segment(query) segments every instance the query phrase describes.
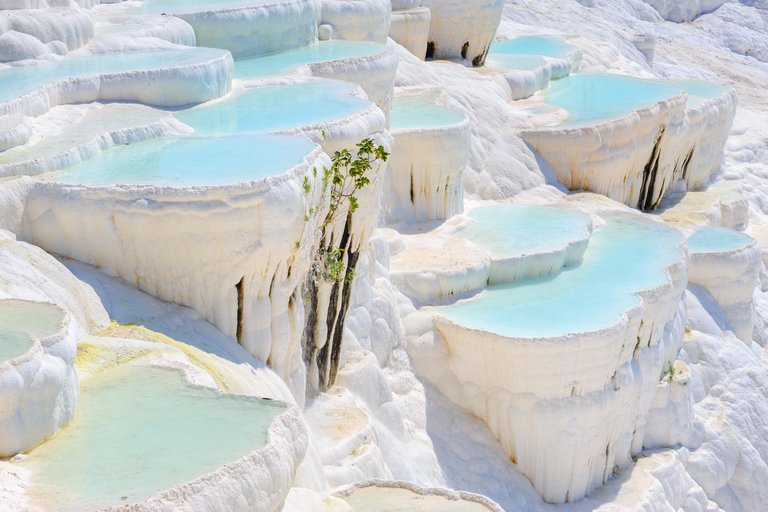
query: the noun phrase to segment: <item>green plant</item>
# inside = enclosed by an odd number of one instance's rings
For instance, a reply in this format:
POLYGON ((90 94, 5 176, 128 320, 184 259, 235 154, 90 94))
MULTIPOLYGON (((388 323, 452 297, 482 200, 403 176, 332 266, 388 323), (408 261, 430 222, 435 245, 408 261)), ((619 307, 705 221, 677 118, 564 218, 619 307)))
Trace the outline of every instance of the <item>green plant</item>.
POLYGON ((671 361, 668 361, 668 365, 669 381, 672 382, 675 374, 675 370, 674 365, 671 361))
MULTIPOLYGON (((386 162, 389 154, 382 145, 376 146, 372 138, 366 138, 356 145, 357 149, 354 153, 346 148, 333 154, 330 167, 323 167, 323 191, 330 193, 330 198, 328 211, 319 228, 324 235, 344 214, 350 219, 360 206, 356 193, 370 184, 370 179, 366 174, 373 169, 374 164, 386 162)), ((326 282, 351 282, 355 276, 354 269, 347 269, 344 260, 345 248, 332 243, 326 247, 324 241, 319 252, 320 267, 319 274, 326 282)), ((308 187, 308 181, 305 177, 305 191, 308 187)), ((309 213, 313 215, 314 209, 310 208, 309 213)), ((316 175, 316 167, 312 172, 316 175)))

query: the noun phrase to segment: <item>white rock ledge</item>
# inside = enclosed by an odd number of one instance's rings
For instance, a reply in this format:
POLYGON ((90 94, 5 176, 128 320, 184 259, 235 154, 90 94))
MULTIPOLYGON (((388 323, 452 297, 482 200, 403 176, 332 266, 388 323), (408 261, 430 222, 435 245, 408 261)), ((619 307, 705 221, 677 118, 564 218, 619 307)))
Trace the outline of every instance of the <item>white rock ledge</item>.
POLYGON ((456 59, 461 58, 471 61, 474 66, 482 66, 499 23, 504 6, 504 0, 432 0, 427 3, 431 13, 431 18, 427 57, 433 57, 439 59, 456 59))
POLYGON ((431 20, 431 15, 430 10, 426 7, 418 7, 413 9, 403 10, 393 10, 391 17, 391 24, 389 33, 389 37, 404 47, 410 52, 421 60, 425 59, 431 20))
POLYGON ((29 119, 23 116, 6 116, 0 118, 0 153, 7 150, 27 143, 31 138, 33 131, 32 125, 29 119))
POLYGON ((0 104, 0 115, 21 114, 31 116, 38 116, 48 111, 52 107, 58 105, 99 101, 134 101, 161 107, 174 107, 204 102, 224 96, 230 91, 233 72, 233 62, 231 54, 222 50, 220 56, 201 63, 139 71, 97 74, 90 76, 56 81, 21 97, 0 104))
POLYGON ((7 303, 43 304, 47 307, 54 308, 62 312, 58 331, 53 334, 34 340, 30 349, 19 357, 0 363, 0 457, 8 457, 24 451, 51 437, 75 417, 79 388, 75 360, 79 335, 79 328, 70 315, 54 304, 10 299, 0 300, 0 308, 7 303))

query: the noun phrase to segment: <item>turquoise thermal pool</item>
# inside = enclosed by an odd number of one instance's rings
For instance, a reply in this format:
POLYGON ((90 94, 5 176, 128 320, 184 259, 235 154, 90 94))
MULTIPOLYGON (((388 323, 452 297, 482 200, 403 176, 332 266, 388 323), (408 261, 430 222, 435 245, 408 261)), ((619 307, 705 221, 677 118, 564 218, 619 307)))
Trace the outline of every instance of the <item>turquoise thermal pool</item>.
POLYGON ((690 80, 669 80, 670 83, 686 91, 688 96, 687 105, 688 108, 694 108, 698 106, 704 101, 714 99, 722 95, 731 88, 706 81, 689 79, 690 80))
POLYGON ((245 79, 264 78, 289 74, 306 64, 319 63, 354 58, 359 58, 377 55, 384 53, 389 50, 386 45, 363 41, 329 40, 290 50, 235 60, 234 79, 245 79))
POLYGON ((2 300, 0 304, 0 364, 21 356, 28 352, 36 340, 55 334, 58 330, 63 317, 63 311, 52 304, 9 300, 2 300))
POLYGON ((66 58, 55 61, 45 62, 35 65, 4 68, 0 69, 0 102, 9 101, 38 90, 52 83, 63 80, 108 74, 137 72, 204 63, 221 57, 229 53, 224 50, 208 48, 191 48, 107 53, 100 53, 66 58))
POLYGON ((561 59, 567 59, 571 53, 579 48, 567 43, 562 38, 551 36, 520 36, 515 38, 499 41, 495 41, 490 45, 489 56, 494 54, 517 55, 534 55, 543 56, 561 59))
POLYGON ((544 103, 565 109, 570 115, 561 126, 576 127, 624 117, 639 109, 650 107, 657 102, 671 98, 681 94, 682 88, 663 80, 643 79, 619 75, 605 74, 577 74, 552 82, 549 87, 540 93, 544 103))
POLYGON ((304 83, 246 89, 233 93, 224 99, 173 113, 175 117, 196 131, 187 135, 159 138, 117 147, 103 152, 88 160, 64 170, 53 178, 56 182, 97 186, 120 184, 147 184, 173 186, 207 185, 212 186, 251 181, 279 174, 302 162, 316 145, 305 137, 289 135, 277 135, 270 132, 295 128, 343 117, 369 107, 371 102, 349 94, 355 86, 344 82, 314 81, 304 83))
POLYGON ((590 221, 589 215, 571 210, 556 207, 516 204, 501 204, 477 208, 469 212, 468 216, 476 222, 453 236, 468 240, 488 251, 492 256, 505 257, 527 255, 549 251, 563 246, 586 235, 590 221))
POLYGON ((146 0, 131 11, 136 14, 158 15, 163 13, 172 14, 177 14, 206 11, 233 9, 255 6, 270 3, 275 3, 271 0, 146 0))
POLYGON ((545 67, 547 63, 545 59, 539 56, 531 55, 518 55, 496 54, 489 54, 486 59, 486 66, 513 70, 532 71, 545 67))
POLYGON ((32 471, 31 484, 27 491, 28 497, 52 510, 87 510, 142 501, 159 492, 198 478, 265 446, 268 441, 268 429, 274 419, 286 410, 286 404, 244 396, 221 393, 217 390, 187 385, 180 370, 151 366, 125 365, 111 368, 82 381, 76 419, 53 438, 36 448, 18 464, 32 471))
POLYGON ((669 278, 664 268, 682 258, 683 252, 678 246, 684 239, 680 232, 657 223, 634 216, 617 213, 603 213, 605 225, 593 233, 583 261, 554 274, 490 286, 474 297, 451 305, 433 308, 433 314, 441 315, 460 325, 473 329, 494 332, 504 336, 522 338, 553 337, 566 334, 598 330, 612 324, 620 319, 625 311, 639 304, 641 299, 634 293, 665 284, 669 278))
POLYGON ((407 129, 430 128, 455 125, 463 121, 465 117, 462 113, 453 109, 437 105, 434 101, 434 93, 415 94, 394 99, 390 117, 390 126, 391 130, 407 129))
POLYGON ((702 253, 725 252, 742 248, 749 245, 754 242, 753 238, 743 233, 727 228, 715 226, 703 226, 696 229, 694 233, 688 237, 688 247, 690 253, 702 253))

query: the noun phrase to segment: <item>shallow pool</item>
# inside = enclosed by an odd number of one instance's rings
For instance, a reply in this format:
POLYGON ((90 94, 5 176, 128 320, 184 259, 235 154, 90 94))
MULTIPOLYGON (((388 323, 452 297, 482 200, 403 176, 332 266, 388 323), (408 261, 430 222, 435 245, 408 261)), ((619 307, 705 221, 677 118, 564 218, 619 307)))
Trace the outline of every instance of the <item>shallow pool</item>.
POLYGON ((587 214, 557 207, 517 204, 501 204, 477 208, 467 214, 475 223, 453 236, 466 239, 488 251, 492 256, 503 257, 521 256, 550 251, 587 235, 590 218, 587 214))
POLYGON ((234 79, 243 79, 264 78, 289 74, 306 64, 317 63, 354 58, 358 58, 382 54, 389 50, 386 45, 363 41, 328 40, 290 50, 235 60, 234 79))
POLYGON ((1 300, 0 305, 0 364, 23 355, 28 352, 36 340, 55 334, 58 330, 63 317, 63 311, 57 307, 51 304, 11 300, 1 300))
POLYGON ((144 71, 202 63, 219 58, 226 54, 225 50, 206 48, 189 48, 90 54, 82 56, 68 57, 55 61, 45 62, 32 66, 13 67, 0 69, 0 102, 6 102, 38 90, 51 83, 62 80, 117 73, 144 71))
POLYGON ((604 121, 621 118, 632 113, 636 110, 652 106, 656 102, 668 99, 678 95, 682 92, 682 88, 663 80, 655 80, 608 74, 576 74, 552 82, 548 88, 539 93, 545 103, 563 108, 570 114, 562 125, 572 127, 598 123, 604 121))
POLYGON ((514 70, 533 71, 545 67, 547 63, 545 59, 539 56, 531 55, 518 55, 496 54, 489 54, 486 59, 486 66, 514 70))
POLYGON ((172 186, 221 185, 256 180, 279 174, 302 162, 303 158, 316 146, 305 137, 273 134, 269 132, 309 125, 346 116, 370 106, 370 102, 348 94, 355 86, 344 82, 314 81, 305 83, 245 89, 231 94, 224 99, 173 113, 177 119, 194 128, 195 132, 188 135, 159 138, 117 147, 103 152, 88 160, 67 169, 53 178, 56 182, 96 186, 119 184, 148 184, 172 186))
POLYGON ((688 239, 689 252, 694 253, 725 252, 741 248, 751 244, 755 239, 743 233, 727 228, 715 226, 702 226, 697 229, 688 239))
POLYGON ((446 497, 434 495, 421 495, 404 488, 368 486, 356 490, 347 496, 342 497, 351 507, 354 512, 389 512, 393 511, 404 512, 489 512, 488 508, 478 503, 467 500, 450 500, 446 497))
POLYGON ((464 114, 456 110, 435 104, 435 92, 427 92, 396 98, 393 103, 390 120, 390 128, 394 130, 401 129, 429 128, 454 125, 462 122, 465 118, 464 114))
POLYGON ((126 505, 147 499, 158 492, 195 479, 263 447, 268 441, 268 429, 274 418, 286 410, 286 404, 238 395, 224 394, 212 389, 190 386, 185 383, 181 372, 174 369, 128 364, 106 370, 82 382, 76 419, 53 438, 36 448, 17 464, 32 470, 31 485, 27 491, 27 497, 51 510, 90 510, 115 505, 126 505))
POLYGON ((669 82, 675 86, 685 90, 688 96, 687 105, 688 108, 695 108, 705 101, 713 99, 723 95, 730 87, 719 85, 709 81, 688 79, 689 80, 669 80, 669 82))
POLYGON ((561 59, 567 59, 570 53, 579 49, 578 47, 567 43, 559 37, 542 35, 535 36, 521 36, 501 41, 495 41, 490 45, 489 55, 497 54, 518 55, 534 55, 543 56, 561 59))
POLYGON ((511 337, 552 337, 568 333, 591 331, 608 326, 619 320, 625 311, 639 304, 640 300, 634 292, 649 289, 668 282, 668 274, 663 270, 666 266, 679 260, 683 253, 678 246, 684 239, 680 232, 654 222, 626 214, 603 213, 606 225, 593 233, 583 261, 555 274, 490 286, 475 297, 452 305, 435 308, 433 313, 442 315, 461 325, 474 329, 484 330, 511 337))
POLYGON ((154 15, 163 14, 177 14, 204 11, 209 11, 240 8, 259 5, 269 3, 274 3, 274 0, 146 0, 137 7, 132 9, 130 13, 154 15))

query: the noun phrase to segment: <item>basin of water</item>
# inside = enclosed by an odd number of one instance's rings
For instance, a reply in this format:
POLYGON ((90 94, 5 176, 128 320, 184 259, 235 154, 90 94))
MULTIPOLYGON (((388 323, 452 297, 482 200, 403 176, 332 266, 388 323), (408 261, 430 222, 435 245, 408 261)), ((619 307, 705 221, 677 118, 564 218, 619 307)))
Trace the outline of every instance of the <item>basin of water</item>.
POLYGON ((688 237, 688 244, 689 252, 696 253, 725 252, 742 248, 754 242, 753 238, 743 233, 727 228, 716 226, 703 226, 696 229, 694 233, 688 237))
POLYGON ((467 228, 455 234, 456 237, 467 239, 497 257, 510 257, 528 255, 550 251, 587 236, 590 223, 589 215, 571 210, 556 207, 516 204, 500 204, 491 206, 476 208, 467 214, 475 222, 467 228))
POLYGON ((552 82, 549 87, 539 93, 545 103, 565 109, 570 115, 561 125, 571 127, 582 126, 620 118, 630 114, 636 110, 652 106, 656 102, 668 99, 678 95, 682 92, 682 88, 663 80, 655 80, 608 74, 577 74, 552 82))
POLYGON ((300 163, 316 145, 304 137, 269 133, 343 117, 371 106, 370 102, 348 94, 355 86, 344 82, 314 81, 305 83, 245 89, 234 93, 222 100, 175 112, 175 117, 196 130, 188 135, 159 138, 117 147, 103 152, 88 160, 67 169, 53 178, 57 182, 97 186, 119 184, 146 184, 175 186, 208 185, 212 186, 251 181, 279 174, 300 163))
POLYGON ((486 66, 514 70, 533 71, 546 66, 547 62, 543 57, 534 55, 519 55, 497 54, 489 54, 486 59, 486 66))
POLYGON ((64 314, 62 310, 52 304, 10 300, 2 300, 0 304, 0 364, 21 356, 28 352, 36 340, 55 334, 58 330, 64 314))
POLYGON ((286 410, 286 404, 239 395, 226 394, 210 388, 194 387, 186 383, 181 372, 170 368, 125 364, 102 372, 82 381, 76 419, 54 437, 36 448, 17 464, 32 471, 31 484, 26 493, 33 503, 40 504, 49 510, 87 510, 142 501, 159 492, 198 478, 265 446, 268 441, 268 429, 274 418, 286 410))
POLYGON ((453 109, 436 105, 434 93, 428 91, 427 93, 415 94, 394 99, 390 117, 390 126, 391 130, 407 129, 430 128, 455 125, 463 121, 466 117, 462 113, 453 109))
POLYGON ((569 333, 592 331, 608 326, 619 320, 625 311, 639 304, 640 298, 634 293, 664 284, 669 278, 664 268, 682 258, 683 251, 677 246, 683 241, 683 235, 678 231, 648 220, 624 214, 604 213, 605 225, 593 233, 583 261, 554 274, 490 286, 475 297, 451 305, 434 308, 433 312, 469 328, 488 331, 511 337, 553 337, 569 333))
POLYGON ((209 48, 191 48, 105 53, 101 53, 64 58, 56 61, 44 62, 31 66, 12 67, 0 69, 0 102, 6 102, 35 91, 53 82, 69 79, 117 73, 144 71, 197 64, 219 58, 226 54, 225 50, 209 48))
POLYGON ((318 42, 314 44, 285 51, 236 60, 234 76, 235 79, 244 79, 265 78, 289 74, 306 64, 326 62, 354 58, 359 58, 377 55, 384 53, 389 50, 386 45, 363 41, 330 40, 318 42))
POLYGON ((341 498, 349 504, 354 512, 388 512, 392 511, 405 512, 490 512, 487 507, 479 503, 467 500, 451 500, 445 497, 437 495, 422 495, 404 488, 370 486, 357 489, 350 494, 341 498))
POLYGON ((690 80, 669 80, 670 83, 686 91, 688 96, 687 105, 688 108, 694 108, 700 105, 702 102, 716 98, 722 95, 731 88, 706 81, 689 79, 690 80))
POLYGON ((514 55, 534 55, 543 56, 561 59, 567 59, 571 52, 578 50, 578 47, 569 44, 559 37, 542 35, 535 36, 521 36, 510 39, 499 41, 495 41, 490 45, 489 55, 497 54, 514 55))
POLYGON ((137 14, 157 15, 165 13, 168 14, 178 14, 205 11, 232 9, 254 6, 275 2, 272 0, 146 0, 131 11, 137 14))

